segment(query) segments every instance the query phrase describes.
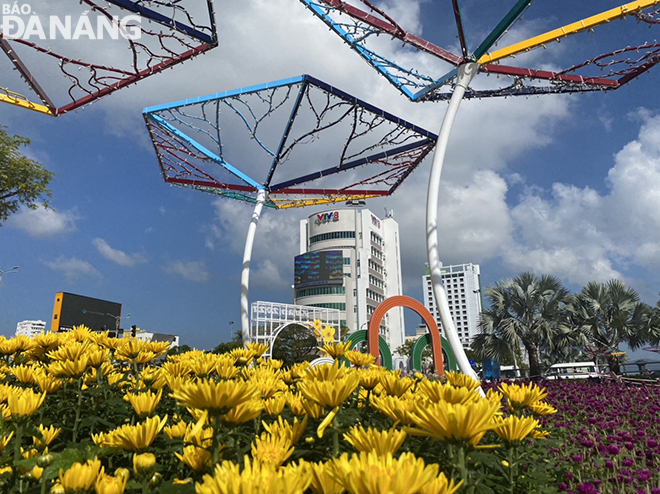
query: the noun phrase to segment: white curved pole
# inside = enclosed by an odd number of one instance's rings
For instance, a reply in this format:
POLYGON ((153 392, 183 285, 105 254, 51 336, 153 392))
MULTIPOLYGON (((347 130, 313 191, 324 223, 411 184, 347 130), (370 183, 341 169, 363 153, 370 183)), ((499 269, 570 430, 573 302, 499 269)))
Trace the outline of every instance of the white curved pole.
POLYGON ((263 189, 259 189, 256 201, 248 231, 245 244, 241 277, 241 320, 242 340, 244 344, 250 343, 250 329, 248 292, 250 264, 257 224, 264 204, 266 199, 266 191, 263 189))
POLYGON ((437 223, 441 174, 447 147, 448 140, 455 117, 467 87, 478 70, 479 66, 477 63, 467 63, 460 67, 455 87, 446 112, 439 132, 432 165, 428 188, 426 216, 427 228, 426 232, 428 261, 434 294, 445 335, 455 355, 459 369, 463 373, 479 380, 468 360, 451 317, 447 296, 442 282, 441 269, 438 250, 438 230, 437 223))

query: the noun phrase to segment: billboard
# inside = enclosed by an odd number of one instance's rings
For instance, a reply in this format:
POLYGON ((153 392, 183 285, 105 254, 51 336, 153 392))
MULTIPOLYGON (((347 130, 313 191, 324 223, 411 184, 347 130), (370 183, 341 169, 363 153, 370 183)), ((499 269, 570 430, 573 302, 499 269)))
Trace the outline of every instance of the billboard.
POLYGON ((343 256, 342 251, 313 251, 295 257, 294 264, 294 284, 296 288, 301 288, 307 286, 322 284, 339 285, 343 285, 343 256))
POLYGON ((110 330, 114 331, 119 325, 121 318, 121 313, 122 305, 118 303, 84 296, 64 292, 60 292, 56 294, 52 320, 51 331, 67 331, 71 330, 73 326, 84 325, 93 330, 101 331, 110 330))

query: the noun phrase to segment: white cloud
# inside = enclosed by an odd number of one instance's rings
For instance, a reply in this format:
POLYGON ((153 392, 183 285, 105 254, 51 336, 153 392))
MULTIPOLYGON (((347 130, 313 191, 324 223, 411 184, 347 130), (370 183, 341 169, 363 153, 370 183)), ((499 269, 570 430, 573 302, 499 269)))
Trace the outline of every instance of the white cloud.
POLYGON ((193 261, 178 260, 174 261, 171 261, 162 267, 163 271, 169 274, 179 276, 188 281, 199 283, 204 283, 209 281, 211 277, 204 262, 200 261, 193 261))
POLYGON ((132 267, 138 264, 147 262, 145 256, 139 253, 127 254, 121 250, 113 249, 104 239, 98 238, 94 238, 92 243, 103 257, 121 266, 128 267, 132 267))
POLYGON ((502 257, 510 268, 520 270, 525 269, 554 274, 573 283, 584 283, 591 280, 603 281, 626 276, 624 269, 636 265, 645 268, 660 268, 660 217, 656 214, 660 207, 660 117, 639 111, 642 121, 638 137, 626 145, 616 155, 606 178, 609 189, 606 193, 600 193, 588 187, 581 187, 555 182, 548 196, 540 188, 530 189, 510 213, 515 227, 516 240, 502 252, 502 257))
POLYGON ((72 283, 83 277, 98 279, 102 278, 101 273, 88 262, 75 258, 68 258, 61 256, 54 261, 44 261, 43 264, 56 271, 61 271, 64 275, 69 283, 72 283))
POLYGON ((51 209, 40 207, 34 210, 23 206, 18 212, 10 217, 5 225, 22 230, 32 237, 39 238, 43 238, 52 237, 64 233, 72 231, 76 229, 76 221, 80 218, 76 209, 61 212, 51 209))

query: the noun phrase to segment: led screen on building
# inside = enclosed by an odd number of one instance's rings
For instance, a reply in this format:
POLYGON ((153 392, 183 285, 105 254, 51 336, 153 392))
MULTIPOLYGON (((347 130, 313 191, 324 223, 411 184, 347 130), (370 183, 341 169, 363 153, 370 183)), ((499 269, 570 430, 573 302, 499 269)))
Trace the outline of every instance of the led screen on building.
POLYGON ((294 285, 297 288, 319 284, 324 284, 343 285, 343 256, 342 251, 316 251, 306 253, 295 257, 294 264, 294 285))
POLYGON ((51 330, 52 331, 67 331, 71 330, 73 326, 84 325, 93 330, 115 330, 121 317, 121 313, 122 305, 118 303, 69 293, 63 292, 56 293, 51 330))

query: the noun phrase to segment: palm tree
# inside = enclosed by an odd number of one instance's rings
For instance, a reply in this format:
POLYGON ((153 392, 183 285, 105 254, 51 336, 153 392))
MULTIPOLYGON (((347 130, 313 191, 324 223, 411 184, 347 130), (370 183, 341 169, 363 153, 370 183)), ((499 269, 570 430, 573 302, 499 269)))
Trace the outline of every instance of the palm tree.
POLYGON ((639 296, 633 288, 627 288, 621 280, 612 280, 605 283, 590 282, 576 295, 570 305, 572 316, 578 326, 587 333, 592 346, 603 349, 607 354, 608 365, 611 371, 618 373, 620 362, 618 353, 619 345, 624 342, 634 350, 644 345, 654 332, 657 334, 657 320, 654 316, 653 309, 648 305, 640 301, 639 296))
POLYGON ((486 298, 490 303, 490 307, 482 312, 480 324, 481 334, 476 337, 472 346, 479 354, 497 359, 505 355, 507 351, 511 354, 522 344, 528 354, 530 376, 541 376, 541 354, 554 354, 560 346, 565 346, 571 342, 566 310, 566 302, 569 298, 569 293, 557 278, 547 275, 539 277, 526 271, 511 279, 501 281, 486 290, 486 298))

